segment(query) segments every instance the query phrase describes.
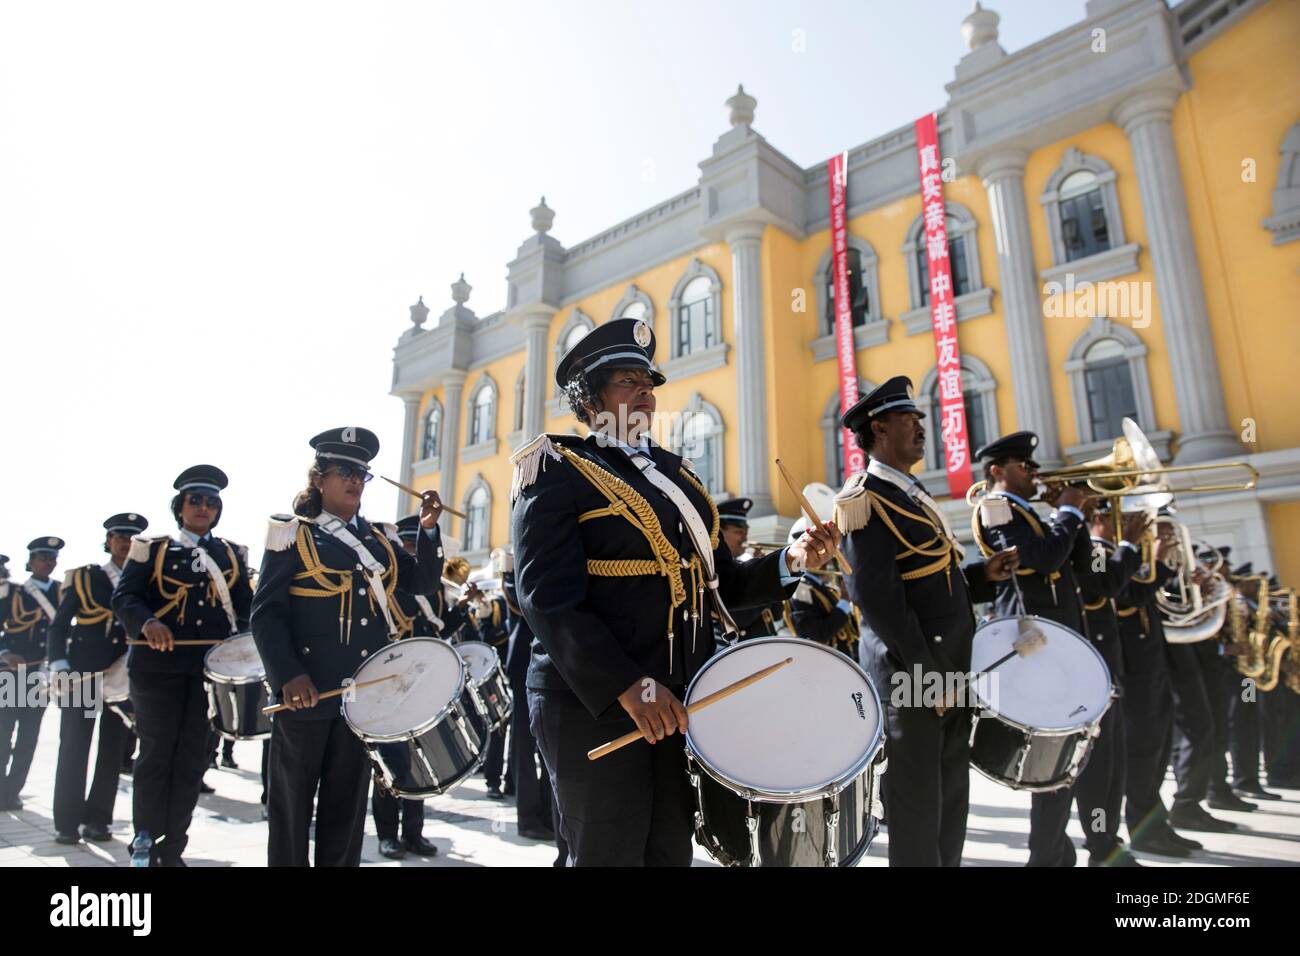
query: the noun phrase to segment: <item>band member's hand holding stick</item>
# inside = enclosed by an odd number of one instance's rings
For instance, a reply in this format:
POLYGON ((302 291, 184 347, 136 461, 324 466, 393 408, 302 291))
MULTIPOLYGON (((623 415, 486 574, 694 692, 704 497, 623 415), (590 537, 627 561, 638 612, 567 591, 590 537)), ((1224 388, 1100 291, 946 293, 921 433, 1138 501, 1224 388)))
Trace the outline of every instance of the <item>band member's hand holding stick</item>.
MULTIPOLYGON (((832 522, 822 522, 802 492, 794 483, 788 471, 779 458, 775 462, 789 488, 796 496, 810 524, 809 534, 814 540, 814 545, 811 550, 803 548, 807 557, 805 568, 815 569, 828 561, 832 551, 846 574, 852 573, 852 568, 839 547, 841 536, 832 522)), ((803 540, 790 547, 794 549, 801 548, 803 540)))
POLYGON ((280 704, 262 708, 262 712, 266 714, 275 713, 284 710, 294 710, 305 709, 316 705, 319 701, 343 695, 349 691, 367 687, 396 678, 401 675, 391 674, 376 679, 359 682, 318 694, 307 675, 301 675, 286 683, 282 690, 285 702, 280 704), (306 681, 296 690, 291 689, 300 681, 306 681))
POLYGON ((436 522, 442 510, 459 518, 466 519, 465 514, 442 503, 435 491, 420 492, 408 486, 393 480, 384 476, 380 476, 387 482, 424 502, 421 511, 421 525, 426 528, 431 528, 436 522), (425 521, 426 509, 434 515, 433 520, 426 525, 425 521))
MULTIPOLYGON (((155 651, 170 651, 174 649, 175 641, 170 628, 157 619, 148 620, 143 626, 141 632, 144 639, 143 643, 155 651)), ((128 641, 128 644, 137 645, 142 642, 136 641, 128 641)))
POLYGON ((625 698, 634 693, 639 701, 642 691, 642 682, 636 683, 618 698, 638 725, 639 729, 600 746, 588 752, 588 760, 596 760, 642 738, 652 744, 679 729, 684 734, 687 728, 688 714, 697 712, 751 685, 793 662, 793 658, 788 657, 783 660, 762 669, 698 700, 685 708, 669 690, 656 682, 649 709, 634 713, 625 698), (665 731, 661 723, 671 722, 672 726, 665 731), (668 719, 659 723, 653 722, 665 715, 668 719), (662 706, 655 707, 662 697, 662 706))
POLYGON ((1020 559, 1018 551, 1014 546, 999 551, 990 556, 985 565, 985 578, 991 582, 998 582, 1008 580, 1020 565, 1020 559))

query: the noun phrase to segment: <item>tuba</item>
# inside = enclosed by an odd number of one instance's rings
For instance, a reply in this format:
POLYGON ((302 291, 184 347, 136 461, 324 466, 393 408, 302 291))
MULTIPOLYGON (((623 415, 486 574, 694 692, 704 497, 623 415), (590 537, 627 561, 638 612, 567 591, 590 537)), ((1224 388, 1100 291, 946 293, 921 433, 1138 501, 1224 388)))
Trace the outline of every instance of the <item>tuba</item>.
POLYGON ((1167 517, 1157 517, 1157 523, 1171 526, 1179 546, 1170 557, 1170 563, 1178 575, 1156 594, 1156 601, 1162 613, 1166 641, 1176 644, 1190 644, 1213 638, 1224 628, 1234 590, 1222 572, 1223 558, 1216 550, 1193 540, 1188 526, 1167 517), (1202 561, 1198 554, 1213 554, 1209 561, 1202 561), (1198 570, 1202 578, 1200 584, 1195 580, 1198 570))

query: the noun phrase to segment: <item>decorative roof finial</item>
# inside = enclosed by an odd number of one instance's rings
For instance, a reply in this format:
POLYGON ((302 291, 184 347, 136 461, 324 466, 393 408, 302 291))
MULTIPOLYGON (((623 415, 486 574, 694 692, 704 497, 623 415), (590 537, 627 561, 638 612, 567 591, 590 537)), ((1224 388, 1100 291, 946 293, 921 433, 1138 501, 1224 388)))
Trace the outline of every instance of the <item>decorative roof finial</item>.
POLYGON ((530 210, 532 226, 537 233, 545 235, 551 228, 556 214, 546 203, 543 195, 539 205, 530 210))
POLYGON ((422 296, 420 296, 418 302, 410 307, 410 320, 416 328, 421 328, 429 315, 430 310, 423 302, 422 296))
POLYGON ((755 98, 745 92, 741 83, 736 93, 726 101, 726 105, 730 110, 730 122, 733 127, 743 126, 748 127, 752 125, 754 118, 754 113, 757 102, 755 98))
POLYGON ((451 285, 452 297, 454 302, 458 305, 464 305, 468 300, 473 287, 466 282, 462 271, 458 280, 451 285))
POLYGON ((996 44, 998 40, 998 25, 1001 19, 996 12, 984 9, 979 0, 975 0, 972 11, 962 22, 961 32, 968 49, 972 51, 991 43, 996 44))

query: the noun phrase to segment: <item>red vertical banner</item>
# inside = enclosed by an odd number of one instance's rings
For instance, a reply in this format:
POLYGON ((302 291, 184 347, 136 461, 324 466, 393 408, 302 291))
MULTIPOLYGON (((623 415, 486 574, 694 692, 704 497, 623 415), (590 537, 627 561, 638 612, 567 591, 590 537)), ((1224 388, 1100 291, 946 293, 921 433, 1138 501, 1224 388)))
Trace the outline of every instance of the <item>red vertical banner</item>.
MULTIPOLYGON (((828 162, 828 180, 832 249, 832 271, 836 351, 837 355, 841 414, 858 401, 857 377, 847 258, 847 153, 840 153, 828 162)), ((865 471, 866 455, 858 445, 851 431, 842 428, 844 455, 844 478, 865 471)))
POLYGON ((951 271, 949 261, 942 173, 935 115, 930 113, 917 120, 915 125, 918 165, 923 206, 924 241, 927 254, 929 301, 934 339, 939 398, 938 423, 930 426, 938 429, 943 445, 950 494, 954 497, 963 496, 972 483, 971 456, 968 439, 951 271))

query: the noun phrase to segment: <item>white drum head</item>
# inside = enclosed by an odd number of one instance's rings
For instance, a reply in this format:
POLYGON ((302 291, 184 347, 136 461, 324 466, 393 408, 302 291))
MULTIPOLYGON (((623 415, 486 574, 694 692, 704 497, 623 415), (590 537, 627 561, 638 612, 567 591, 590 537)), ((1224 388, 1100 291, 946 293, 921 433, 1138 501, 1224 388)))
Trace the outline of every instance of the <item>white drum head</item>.
POLYGON ((129 677, 127 667, 127 655, 123 654, 104 672, 103 685, 104 700, 108 703, 117 703, 129 699, 129 677))
POLYGON ((464 686, 464 666, 461 658, 450 644, 433 638, 410 638, 394 642, 375 652, 357 670, 353 680, 358 684, 392 675, 397 677, 375 685, 357 688, 344 698, 343 713, 349 724, 362 735, 375 738, 399 737, 425 725, 459 696, 464 686))
POLYGON ((1047 644, 1026 657, 1014 656, 988 674, 978 673, 1013 650, 1013 644, 1020 634, 1018 618, 1002 618, 981 625, 974 634, 972 655, 973 689, 980 703, 997 714, 1032 729, 1065 730, 1082 727, 1100 718, 1108 705, 1112 679, 1103 658, 1086 640, 1070 629, 1043 618, 1025 617, 1047 637, 1047 644))
POLYGON ((206 676, 219 682, 240 683, 259 681, 265 677, 265 668, 251 633, 244 633, 228 639, 212 647, 205 656, 204 667, 206 676))
POLYGON ((491 646, 483 642, 471 641, 454 645, 455 649, 464 659, 469 672, 471 682, 477 685, 487 679, 496 668, 499 660, 496 650, 491 646))
POLYGON ((789 656, 795 660, 782 669, 689 717, 688 744, 702 763, 733 784, 761 795, 786 796, 815 793, 857 775, 869 763, 881 741, 882 721, 878 696, 866 675, 843 654, 808 640, 774 637, 741 643, 708 661, 688 690, 687 705, 789 656))

